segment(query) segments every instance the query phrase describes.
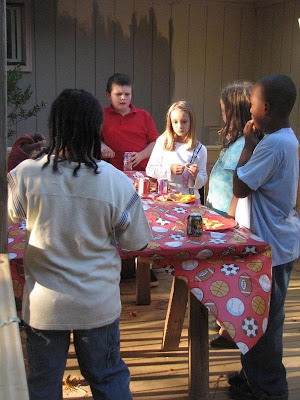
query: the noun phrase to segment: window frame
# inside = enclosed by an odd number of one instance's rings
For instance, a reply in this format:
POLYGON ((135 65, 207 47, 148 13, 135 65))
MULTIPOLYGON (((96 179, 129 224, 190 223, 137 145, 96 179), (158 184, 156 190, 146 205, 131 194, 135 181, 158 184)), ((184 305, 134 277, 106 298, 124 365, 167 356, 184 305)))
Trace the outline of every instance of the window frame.
MULTIPOLYGON (((23 8, 23 19, 24 23, 21 35, 22 35, 21 41, 22 43, 22 53, 26 53, 22 56, 23 60, 21 66, 21 71, 26 72, 32 72, 32 44, 31 46, 32 41, 31 20, 31 9, 30 4, 31 6, 31 0, 7 0, 6 5, 9 6, 16 6, 21 5, 23 8)), ((9 65, 7 61, 7 69, 9 70, 14 68, 16 64, 10 64, 9 65)))

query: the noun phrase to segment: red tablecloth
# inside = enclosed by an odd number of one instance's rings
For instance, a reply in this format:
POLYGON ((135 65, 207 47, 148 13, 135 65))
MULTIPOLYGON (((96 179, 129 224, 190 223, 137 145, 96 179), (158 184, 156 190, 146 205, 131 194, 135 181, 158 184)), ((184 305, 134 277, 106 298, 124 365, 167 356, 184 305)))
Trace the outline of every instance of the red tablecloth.
MULTIPOLYGON (((154 259, 168 272, 185 280, 189 288, 192 292, 224 326, 237 344, 243 354, 253 347, 265 331, 267 327, 271 286, 271 249, 268 244, 245 228, 229 228, 221 231, 205 231, 201 237, 191 237, 186 234, 187 217, 192 212, 200 213, 203 218, 218 219, 225 223, 229 221, 197 203, 189 204, 181 204, 170 202, 159 202, 152 199, 143 199, 143 205, 154 238, 143 251, 125 253, 120 250, 121 258, 127 258, 137 256, 154 259)), ((21 299, 24 280, 22 264, 24 248, 25 223, 9 226, 9 257, 11 261, 12 276, 16 297, 21 299)), ((136 172, 127 174, 133 179, 136 172)))

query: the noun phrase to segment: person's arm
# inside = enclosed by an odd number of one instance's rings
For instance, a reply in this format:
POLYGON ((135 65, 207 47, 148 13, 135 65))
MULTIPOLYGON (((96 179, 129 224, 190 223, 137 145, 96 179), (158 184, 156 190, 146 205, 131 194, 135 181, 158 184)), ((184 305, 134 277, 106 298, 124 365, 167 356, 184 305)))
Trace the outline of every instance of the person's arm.
POLYGON ((146 138, 148 145, 142 151, 138 152, 132 152, 131 160, 132 164, 133 168, 134 167, 144 160, 150 157, 153 149, 157 140, 159 136, 154 122, 151 116, 148 112, 144 111, 145 115, 145 124, 146 138))
POLYGON ((255 130, 253 119, 247 122, 244 129, 245 144, 233 175, 233 193, 235 197, 240 198, 244 198, 251 194, 252 190, 249 186, 240 179, 239 179, 237 171, 239 167, 244 166, 250 159, 257 144, 259 140, 259 132, 255 130))
POLYGON ((163 162, 164 157, 163 142, 163 138, 160 137, 156 142, 156 143, 152 152, 150 158, 146 167, 146 174, 151 177, 158 179, 161 178, 165 178, 169 180, 171 179, 171 166, 169 165, 164 165, 163 162))
POLYGON ((13 145, 10 153, 8 159, 8 172, 10 171, 23 161, 29 158, 31 158, 34 151, 40 151, 46 144, 46 140, 44 136, 38 133, 34 132, 34 133, 25 134, 21 136, 17 139, 13 145))
POLYGON ((150 157, 153 149, 155 145, 155 141, 150 143, 149 143, 145 149, 139 152, 132 152, 131 155, 131 161, 133 168, 145 159, 150 157))
POLYGON ((25 185, 20 185, 18 181, 20 174, 17 170, 18 169, 15 169, 7 174, 8 188, 8 197, 7 206, 8 220, 8 224, 18 222, 26 219, 26 204, 27 198, 21 189, 25 185))
POLYGON ((102 141, 101 142, 101 153, 102 157, 107 159, 116 157, 115 156, 115 152, 108 146, 102 141))
POLYGON ((123 250, 128 251, 143 250, 152 238, 152 236, 142 203, 140 196, 136 192, 133 188, 131 183, 129 181, 131 196, 128 197, 127 204, 130 204, 130 208, 126 206, 126 211, 118 209, 116 213, 117 218, 114 229, 115 233, 115 237, 123 250))
POLYGON ((234 196, 233 196, 227 213, 228 215, 229 216, 234 218, 235 217, 236 209, 238 201, 238 198, 234 196))
POLYGON ((207 173, 207 150, 205 146, 202 146, 201 150, 195 161, 195 163, 190 165, 188 168, 190 175, 189 183, 189 187, 195 189, 200 189, 204 186, 207 181, 208 178, 207 173))

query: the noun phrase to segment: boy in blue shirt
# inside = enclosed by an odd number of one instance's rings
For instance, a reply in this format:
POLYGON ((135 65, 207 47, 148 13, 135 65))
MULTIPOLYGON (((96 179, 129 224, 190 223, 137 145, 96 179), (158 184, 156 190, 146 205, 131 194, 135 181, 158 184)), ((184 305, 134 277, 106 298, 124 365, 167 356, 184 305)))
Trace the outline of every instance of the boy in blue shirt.
POLYGON ((296 87, 290 78, 284 75, 270 75, 259 80, 254 86, 251 93, 251 111, 252 119, 244 127, 245 145, 235 171, 233 181, 233 192, 236 197, 243 198, 251 194, 252 200, 250 223, 250 230, 269 243, 272 249, 272 290, 268 325, 264 335, 253 349, 241 357, 242 371, 229 375, 230 393, 232 399, 257 399, 288 400, 288 388, 285 368, 282 363, 283 345, 282 341, 284 318, 284 305, 291 272, 296 258, 300 255, 300 221, 295 209, 299 176, 298 141, 289 124, 289 115, 296 100, 296 87), (264 138, 258 143, 258 134, 259 130, 265 134, 264 138))

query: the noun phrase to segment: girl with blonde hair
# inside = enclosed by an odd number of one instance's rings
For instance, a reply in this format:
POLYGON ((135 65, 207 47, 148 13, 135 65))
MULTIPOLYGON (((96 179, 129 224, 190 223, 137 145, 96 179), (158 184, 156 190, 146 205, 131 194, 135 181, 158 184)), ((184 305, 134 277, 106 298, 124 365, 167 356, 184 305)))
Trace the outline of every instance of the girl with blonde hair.
POLYGON ((166 127, 165 131, 157 140, 146 168, 146 175, 157 179, 162 178, 168 179, 170 187, 185 194, 195 194, 196 198, 200 198, 199 191, 205 184, 207 180, 206 164, 207 162, 207 151, 204 145, 197 141, 195 130, 195 116, 191 104, 187 101, 177 101, 169 109, 166 116, 166 127))

